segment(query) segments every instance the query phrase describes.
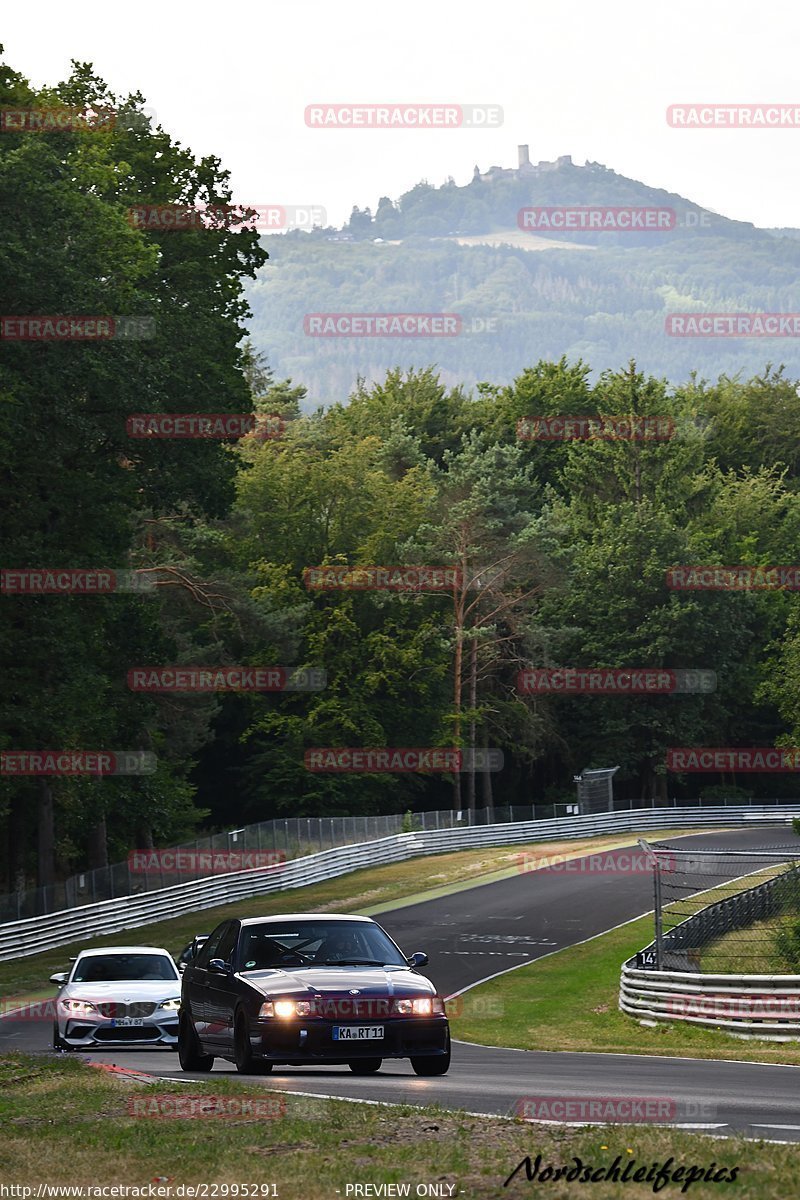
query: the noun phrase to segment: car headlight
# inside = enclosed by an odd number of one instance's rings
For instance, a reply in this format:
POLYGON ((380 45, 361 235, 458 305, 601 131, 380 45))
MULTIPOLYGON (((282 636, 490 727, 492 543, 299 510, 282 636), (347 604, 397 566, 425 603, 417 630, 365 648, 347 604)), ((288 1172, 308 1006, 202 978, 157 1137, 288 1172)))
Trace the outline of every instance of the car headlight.
POLYGON ((274 1001, 267 1001, 262 1004, 259 1011, 259 1018, 277 1017, 287 1019, 296 1016, 310 1016, 313 1012, 313 1006, 311 1002, 305 1001, 294 1001, 290 999, 279 999, 274 1001))
POLYGON ((179 1009, 181 1001, 181 997, 176 997, 165 1000, 161 1003, 159 1007, 166 1010, 175 1011, 179 1009))
POLYGON ((429 1016, 434 1015, 444 1015, 444 1004, 441 998, 437 997, 421 997, 413 999, 399 999, 395 1001, 395 1011, 401 1015, 429 1016))
POLYGON ((96 1011, 95 1005, 87 1001, 75 999, 61 999, 59 1002, 63 1008, 72 1013, 87 1013, 96 1011))

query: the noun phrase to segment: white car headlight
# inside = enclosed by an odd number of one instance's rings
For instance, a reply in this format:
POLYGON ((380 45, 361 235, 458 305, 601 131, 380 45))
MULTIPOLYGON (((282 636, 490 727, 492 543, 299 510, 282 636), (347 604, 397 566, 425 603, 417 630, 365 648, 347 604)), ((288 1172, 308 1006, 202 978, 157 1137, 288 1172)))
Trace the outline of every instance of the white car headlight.
POLYGON ((87 1001, 76 999, 60 999, 59 1002, 68 1012, 77 1013, 88 1013, 97 1011, 95 1005, 87 1001))
POLYGON ((296 1001, 289 999, 278 999, 274 1001, 265 1001, 261 1006, 258 1014, 260 1019, 275 1017, 287 1019, 297 1016, 306 1016, 313 1015, 313 1006, 311 1002, 305 1001, 296 1001))
POLYGON ((179 1009, 181 1001, 181 997, 174 997, 161 1002, 159 1008, 174 1011, 179 1009))
POLYGON ((420 997, 412 999, 399 999, 395 1001, 395 1011, 401 1015, 427 1016, 444 1014, 444 1006, 442 1000, 438 997, 420 997))

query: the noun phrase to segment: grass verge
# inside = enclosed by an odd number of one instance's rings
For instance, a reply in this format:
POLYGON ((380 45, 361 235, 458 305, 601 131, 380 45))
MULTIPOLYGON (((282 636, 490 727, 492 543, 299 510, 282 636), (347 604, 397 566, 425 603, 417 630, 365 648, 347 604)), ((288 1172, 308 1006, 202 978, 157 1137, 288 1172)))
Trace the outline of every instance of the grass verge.
MULTIPOLYGON (((401 901, 425 899, 515 875, 520 853, 554 853, 578 856, 585 852, 636 844, 637 834, 606 837, 563 840, 453 852, 354 872, 311 886, 252 898, 163 921, 92 939, 89 943, 93 947, 131 943, 163 946, 176 956, 195 934, 209 931, 224 919, 237 916, 295 911, 372 913, 401 901)), ((36 955, 0 963, 0 995, 7 1003, 17 997, 34 998, 52 994, 52 986, 42 993, 51 974, 66 968, 69 959, 88 943, 84 940, 36 955)), ((648 833, 651 840, 680 836, 686 831, 666 830, 648 833)))
MULTIPOLYGON (((739 1169, 734 1184, 694 1183, 687 1193, 698 1200, 733 1195, 739 1200, 771 1200, 796 1194, 797 1147, 732 1139, 719 1141, 676 1130, 641 1126, 582 1128, 526 1125, 519 1121, 478 1117, 432 1108, 391 1107, 296 1097, 220 1078, 206 1084, 141 1086, 127 1078, 106 1074, 72 1059, 10 1055, 0 1059, 0 1173, 6 1185, 122 1185, 171 1189, 150 1194, 177 1196, 180 1184, 229 1184, 229 1197, 235 1184, 259 1185, 249 1196, 278 1196, 282 1200, 346 1200, 349 1184, 408 1184, 412 1198, 420 1185, 437 1185, 439 1197, 531 1196, 534 1192, 522 1169, 505 1190, 502 1184, 527 1155, 547 1164, 573 1166, 575 1157, 597 1169, 610 1167, 618 1155, 623 1169, 630 1161, 649 1169, 672 1158, 671 1168, 739 1169), (131 1102, 152 1111, 172 1103, 170 1097, 202 1094, 218 1114, 224 1099, 229 1112, 247 1100, 283 1107, 272 1119, 242 1115, 188 1119, 131 1115, 131 1102)), ((653 1183, 597 1182, 590 1189, 593 1198, 653 1195, 653 1183)), ((545 1188, 552 1200, 564 1200, 582 1189, 561 1179, 545 1188)), ((665 1196, 681 1195, 681 1177, 659 1192, 665 1196)))
POLYGON ((716 1030, 708 1030, 680 1022, 647 1027, 618 1009, 620 964, 653 940, 652 918, 646 916, 579 945, 564 949, 471 990, 464 996, 463 1015, 451 1017, 452 1034, 459 1039, 485 1044, 535 1050, 642 1054, 800 1064, 800 1044, 742 1040, 716 1030))
POLYGON ((776 936, 787 918, 780 916, 756 922, 743 929, 730 931, 707 946, 701 954, 701 969, 704 973, 779 974, 792 974, 793 970, 780 955, 776 943, 776 936))

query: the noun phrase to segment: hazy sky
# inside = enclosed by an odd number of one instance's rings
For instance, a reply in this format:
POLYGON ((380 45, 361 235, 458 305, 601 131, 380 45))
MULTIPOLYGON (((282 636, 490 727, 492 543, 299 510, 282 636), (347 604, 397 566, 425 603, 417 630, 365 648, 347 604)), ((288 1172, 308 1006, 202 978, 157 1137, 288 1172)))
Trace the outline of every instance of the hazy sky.
POLYGON ((40 2, 5 7, 2 36, 9 64, 39 84, 65 77, 71 57, 90 62, 119 94, 140 89, 170 134, 197 154, 217 154, 231 172, 235 199, 244 204, 320 204, 338 225, 356 203, 374 208, 380 195, 396 196, 420 180, 468 182, 474 165, 516 165, 516 144, 529 143, 533 161, 571 153, 576 164, 595 159, 628 176, 675 191, 723 214, 763 225, 799 225, 800 129, 682 130, 668 128, 665 108, 679 102, 800 103, 797 48, 800 43, 800 11, 784 0, 675 0, 652 6, 637 0, 551 2, 536 0, 409 0, 399 5, 351 0, 335 5, 316 0, 246 5, 208 3, 40 2), (398 102, 501 105, 505 123, 493 130, 308 129, 303 114, 308 103, 398 102))

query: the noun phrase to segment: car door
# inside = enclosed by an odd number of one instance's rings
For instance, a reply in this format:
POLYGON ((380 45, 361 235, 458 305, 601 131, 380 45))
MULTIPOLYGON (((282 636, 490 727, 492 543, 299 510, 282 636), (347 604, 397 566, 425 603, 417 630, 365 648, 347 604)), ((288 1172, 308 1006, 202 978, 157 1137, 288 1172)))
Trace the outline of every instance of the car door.
POLYGON ((224 923, 216 928, 202 947, 197 958, 189 963, 185 969, 182 990, 183 1002, 188 1004, 194 1026, 201 1040, 205 1042, 207 1038, 207 986, 208 978, 207 963, 216 953, 216 949, 226 928, 228 923, 224 923))
MULTIPOLYGON (((233 1052, 233 1018, 236 996, 234 980, 231 972, 224 974, 213 971, 207 971, 206 984, 206 1034, 204 1039, 212 1046, 221 1051, 233 1052)), ((238 939, 239 929, 239 922, 229 922, 225 928, 213 954, 206 961, 212 959, 221 959, 232 968, 234 953, 238 939)))

